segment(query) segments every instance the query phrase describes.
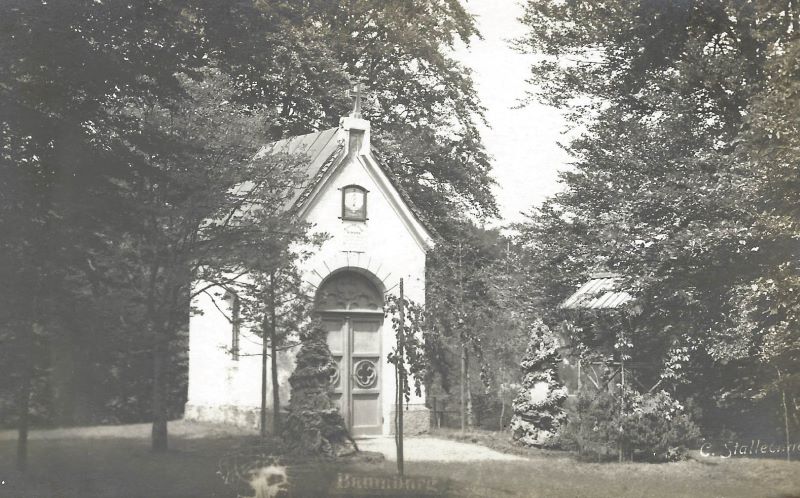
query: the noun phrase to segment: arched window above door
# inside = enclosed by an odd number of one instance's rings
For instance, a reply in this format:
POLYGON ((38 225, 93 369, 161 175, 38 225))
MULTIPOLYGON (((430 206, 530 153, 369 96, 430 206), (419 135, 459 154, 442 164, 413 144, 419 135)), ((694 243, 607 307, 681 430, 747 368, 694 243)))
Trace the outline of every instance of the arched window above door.
POLYGON ((383 312, 384 299, 379 289, 371 282, 369 278, 355 271, 345 271, 333 275, 323 282, 316 293, 315 308, 317 312, 340 312, 344 311, 383 312))

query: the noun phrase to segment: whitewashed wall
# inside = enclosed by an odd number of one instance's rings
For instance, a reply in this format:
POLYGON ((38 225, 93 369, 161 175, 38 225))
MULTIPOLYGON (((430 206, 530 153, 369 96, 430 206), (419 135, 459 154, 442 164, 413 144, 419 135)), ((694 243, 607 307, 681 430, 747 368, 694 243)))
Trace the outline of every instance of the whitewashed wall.
MULTIPOLYGON (((307 219, 314 224, 316 230, 327 233, 332 237, 323 246, 306 264, 308 282, 316 286, 330 273, 343 268, 352 267, 371 273, 382 283, 384 292, 397 295, 400 277, 404 279, 404 291, 406 298, 424 305, 425 293, 425 252, 404 224, 366 161, 357 160, 345 166, 331 179, 330 186, 323 192, 309 211, 307 219), (368 189, 366 223, 340 220, 341 212, 341 188, 354 183, 368 189)), ((384 417, 384 433, 389 435, 393 421, 392 413, 395 394, 393 367, 389 363, 385 363, 382 370, 382 401, 384 417)), ((385 320, 382 331, 383 357, 384 361, 395 340, 389 321, 385 320)), ((415 396, 410 403, 414 405, 424 404, 424 400, 415 396)))

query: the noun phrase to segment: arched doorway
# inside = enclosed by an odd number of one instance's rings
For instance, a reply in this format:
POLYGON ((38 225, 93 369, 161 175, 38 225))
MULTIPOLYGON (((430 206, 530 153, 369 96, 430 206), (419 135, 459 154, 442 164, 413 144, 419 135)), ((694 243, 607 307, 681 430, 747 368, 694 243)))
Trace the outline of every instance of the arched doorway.
POLYGON ((332 379, 334 398, 351 432, 354 436, 382 434, 381 385, 383 381, 381 330, 383 323, 383 293, 366 275, 350 270, 336 273, 327 278, 318 289, 315 300, 315 310, 321 317, 324 326, 328 333, 327 340, 337 366, 337 372, 332 379))

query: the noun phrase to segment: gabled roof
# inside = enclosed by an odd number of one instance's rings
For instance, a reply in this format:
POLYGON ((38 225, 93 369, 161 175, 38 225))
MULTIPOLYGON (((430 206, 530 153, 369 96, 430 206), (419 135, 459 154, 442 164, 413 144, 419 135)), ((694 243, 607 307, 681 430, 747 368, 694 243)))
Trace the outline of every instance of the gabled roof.
MULTIPOLYGON (((286 209, 303 209, 320 189, 322 185, 344 161, 348 154, 349 131, 342 126, 298 136, 291 137, 267 144, 260 149, 256 155, 256 159, 276 154, 303 154, 308 158, 303 164, 305 174, 309 182, 302 188, 293 193, 286 205, 286 209)), ((436 232, 427 223, 407 193, 399 184, 390 171, 378 158, 377 151, 367 145, 365 154, 363 151, 360 155, 367 158, 387 179, 396 196, 403 204, 415 221, 425 233, 423 239, 432 241, 432 234, 436 232)), ((368 129, 369 123, 363 120, 368 129)))
POLYGON ((593 309, 597 310, 608 309, 616 309, 621 307, 633 299, 629 293, 619 288, 622 278, 621 276, 611 273, 599 273, 593 275, 589 281, 584 284, 574 293, 563 302, 559 307, 563 309, 571 309, 575 310, 584 309, 593 309))

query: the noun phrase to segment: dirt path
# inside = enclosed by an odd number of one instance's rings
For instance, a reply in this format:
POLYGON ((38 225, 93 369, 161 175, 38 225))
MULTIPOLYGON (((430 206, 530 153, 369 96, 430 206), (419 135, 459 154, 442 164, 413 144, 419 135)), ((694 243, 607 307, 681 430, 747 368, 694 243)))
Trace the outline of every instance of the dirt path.
MULTIPOLYGON (((430 437, 411 437, 404 440, 404 460, 411 462, 435 461, 444 463, 449 462, 477 462, 500 461, 527 461, 524 457, 502 453, 483 446, 449 440, 430 437)), ((358 445, 361 450, 381 453, 389 460, 395 461, 396 449, 394 437, 379 437, 357 440, 358 445)))

